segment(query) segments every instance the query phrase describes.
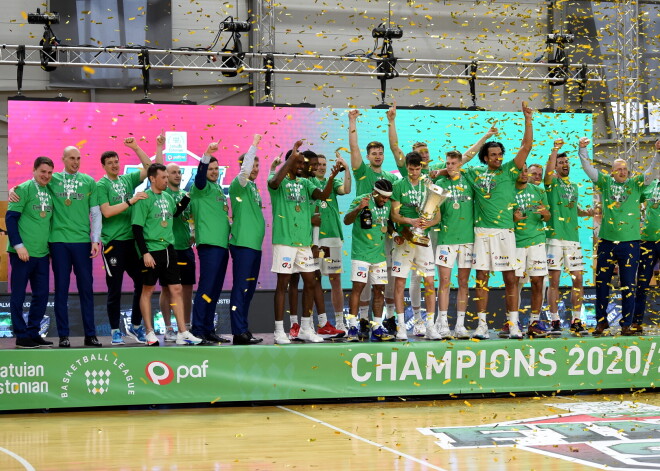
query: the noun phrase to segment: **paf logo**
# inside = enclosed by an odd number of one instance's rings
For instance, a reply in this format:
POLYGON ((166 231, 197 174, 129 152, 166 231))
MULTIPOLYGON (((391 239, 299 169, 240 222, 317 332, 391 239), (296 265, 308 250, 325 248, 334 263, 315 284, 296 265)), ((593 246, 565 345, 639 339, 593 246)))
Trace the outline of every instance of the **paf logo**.
POLYGON ((437 440, 436 444, 445 449, 482 448, 510 446, 547 456, 608 470, 660 470, 660 407, 629 402, 613 403, 607 401, 575 404, 547 404, 556 408, 570 410, 568 414, 467 427, 435 427, 418 429, 422 434, 434 436, 437 440))
POLYGON ((169 384, 174 380, 178 383, 187 378, 207 378, 208 360, 204 360, 202 364, 184 365, 179 365, 176 369, 176 373, 170 365, 162 361, 152 361, 146 365, 145 372, 148 379, 155 384, 163 386, 169 384))

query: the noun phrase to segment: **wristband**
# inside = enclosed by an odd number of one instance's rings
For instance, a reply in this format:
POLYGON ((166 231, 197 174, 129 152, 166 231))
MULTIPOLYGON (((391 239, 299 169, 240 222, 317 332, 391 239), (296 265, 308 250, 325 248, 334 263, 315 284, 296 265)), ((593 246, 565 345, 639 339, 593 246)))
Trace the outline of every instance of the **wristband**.
POLYGON ((133 205, 130 202, 130 198, 128 198, 124 201, 127 203, 128 207, 130 207, 133 205))

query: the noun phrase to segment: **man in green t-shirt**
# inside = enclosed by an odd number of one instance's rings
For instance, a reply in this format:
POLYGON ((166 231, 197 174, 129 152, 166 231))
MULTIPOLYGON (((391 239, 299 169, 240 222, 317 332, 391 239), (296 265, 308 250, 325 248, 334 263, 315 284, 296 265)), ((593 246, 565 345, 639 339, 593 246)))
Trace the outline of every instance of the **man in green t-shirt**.
MULTIPOLYGON (((653 269, 660 258, 660 180, 656 180, 643 191, 642 200, 645 204, 645 216, 641 234, 640 259, 637 277, 637 284, 634 313, 631 328, 639 335, 643 335, 643 325, 647 294, 653 275, 653 269)), ((660 141, 656 141, 655 146, 656 152, 660 152, 660 141)))
POLYGON ((515 185, 516 191, 513 217, 515 225, 516 253, 517 266, 515 275, 520 279, 528 277, 531 284, 531 306, 530 321, 527 332, 529 337, 546 337, 549 333, 540 322, 540 311, 542 306, 544 285, 544 279, 548 273, 545 241, 546 241, 544 222, 551 220, 548 208, 547 199, 542 189, 532 183, 528 183, 529 176, 527 172, 527 166, 524 164, 515 185))
POLYGON ((392 194, 392 184, 388 180, 380 179, 375 182, 372 192, 358 196, 352 203, 344 218, 344 224, 353 226, 352 232, 351 277, 353 285, 349 301, 350 315, 347 341, 359 341, 358 320, 358 312, 361 292, 370 284, 373 288, 374 320, 372 329, 367 319, 360 318, 361 331, 370 331, 372 341, 386 341, 395 339, 383 326, 383 305, 384 297, 383 288, 387 281, 386 241, 388 237, 389 221, 391 207, 390 198, 392 194))
POLYGON ((590 142, 588 138, 584 137, 579 140, 579 154, 582 165, 585 171, 601 193, 603 213, 598 238, 596 272, 596 310, 597 326, 593 332, 594 336, 608 335, 609 323, 606 310, 609 302, 610 285, 615 266, 618 265, 622 304, 622 318, 620 322, 622 335, 638 335, 638 329, 632 326, 636 287, 636 278, 640 254, 640 229, 641 213, 640 202, 643 191, 658 175, 660 152, 656 153, 650 164, 642 174, 630 176, 627 160, 617 159, 613 161, 611 174, 607 175, 596 170, 591 163, 587 148, 590 142))
POLYGON ((260 270, 262 254, 262 246, 265 233, 265 220, 263 215, 262 198, 255 181, 259 174, 260 162, 257 154, 257 148, 262 137, 260 134, 254 134, 251 148, 239 158, 240 172, 231 182, 229 190, 231 201, 232 215, 231 238, 229 242, 229 248, 232 258, 233 283, 230 300, 230 315, 234 345, 252 345, 260 343, 263 339, 254 337, 248 327, 248 315, 251 303, 258 281, 260 270))
MULTIPOLYGON (((434 280, 435 268, 433 248, 431 244, 425 245, 414 243, 412 228, 424 229, 424 234, 428 234, 428 229, 436 224, 441 216, 436 209, 432 222, 420 217, 421 208, 427 189, 425 184, 426 178, 422 178, 422 158, 417 152, 410 152, 406 157, 407 177, 398 181, 393 185, 392 202, 392 221, 398 225, 398 230, 402 237, 395 238, 395 243, 392 255, 392 261, 391 272, 394 279, 394 298, 396 313, 396 340, 407 340, 407 328, 405 318, 405 310, 404 293, 406 281, 411 271, 416 272, 423 277, 425 288, 424 296, 427 313, 425 334, 427 338, 435 340, 440 338, 434 326, 435 304, 435 284, 434 280)), ((390 316, 386 322, 386 326, 393 330, 394 319, 390 316)), ((421 318, 417 318, 416 322, 422 322, 421 318)))
POLYGON ((582 249, 579 238, 579 218, 594 216, 593 208, 583 209, 578 205, 579 186, 569 180, 570 162, 567 153, 558 153, 565 142, 561 139, 556 139, 546 166, 544 183, 550 208, 551 218, 547 225, 547 237, 546 246, 549 276, 548 299, 552 329, 551 334, 556 335, 561 333, 561 321, 558 311, 559 287, 562 267, 568 272, 572 280, 571 301, 572 310, 570 331, 577 335, 584 334, 586 330, 580 318, 583 299, 583 260, 582 249))
MULTIPOLYGON (((351 163, 356 191, 357 195, 369 193, 373 190, 374 185, 377 180, 383 178, 393 183, 399 179, 395 174, 383 171, 382 167, 384 160, 384 145, 378 141, 370 141, 366 146, 368 166, 364 161, 358 142, 357 125, 357 119, 360 115, 359 110, 352 110, 348 112, 349 122, 349 145, 351 156, 351 163)), ((388 283, 385 288, 385 298, 386 306, 390 315, 395 315, 394 300, 394 282, 388 269, 388 283)), ((371 297, 371 286, 367 283, 367 287, 363 290, 360 305, 360 318, 368 319, 369 304, 371 297)), ((388 259, 388 267, 391 267, 392 240, 390 236, 386 240, 386 252, 388 259)))
POLYGON ((54 343, 43 339, 40 334, 40 324, 46 312, 49 290, 49 257, 48 240, 53 210, 52 199, 47 187, 53 175, 54 162, 49 157, 38 157, 33 164, 33 178, 15 187, 14 192, 20 197, 20 201, 9 203, 5 219, 9 241, 7 249, 11 268, 10 286, 11 290, 10 305, 12 328, 17 348, 37 348, 43 346, 49 346, 54 343), (23 317, 23 307, 28 281, 31 287, 32 296, 27 321, 27 325, 23 317))
POLYGON ((275 292, 275 331, 274 340, 278 345, 291 343, 283 328, 284 304, 292 273, 299 273, 303 280, 303 315, 297 339, 313 342, 323 342, 322 338, 318 336, 311 323, 311 315, 316 282, 314 272, 316 268, 311 248, 312 244, 312 230, 311 215, 313 208, 309 200, 326 200, 332 191, 335 176, 339 173, 341 166, 335 163, 323 190, 319 189, 307 178, 301 178, 306 164, 303 156, 298 150, 303 141, 297 141, 286 161, 269 180, 268 185, 273 213, 272 222, 273 261, 271 271, 277 274, 277 284, 275 292))
POLYGON ((165 166, 159 163, 153 163, 147 171, 151 188, 145 192, 147 197, 136 202, 132 212, 132 228, 137 248, 143 259, 142 276, 143 284, 140 302, 140 306, 146 331, 146 346, 159 346, 159 341, 154 332, 152 315, 151 298, 157 281, 168 287, 174 312, 179 330, 176 341, 177 345, 196 345, 201 343, 202 339, 196 337, 187 330, 183 313, 182 294, 178 264, 174 248, 173 219, 180 216, 189 202, 188 196, 177 205, 169 194, 165 193, 168 183, 168 174, 165 166))
MULTIPOLYGON (((121 297, 124 272, 132 279, 134 288, 131 320, 131 324, 126 327, 126 333, 140 343, 146 342, 144 328, 141 324, 140 299, 142 282, 140 273, 141 263, 136 251, 131 225, 131 208, 138 200, 146 198, 146 194, 142 192, 134 193, 136 189, 146 177, 147 170, 151 163, 149 156, 141 149, 134 137, 124 139, 124 144, 136 153, 142 165, 141 170, 120 175, 120 156, 114 151, 106 151, 101 156, 101 163, 106 174, 97 183, 98 200, 103 217, 101 238, 103 245, 102 257, 106 274, 106 283, 108 288, 107 303, 107 310, 111 331, 111 345, 124 345, 123 335, 120 329, 120 317, 121 297)), ((157 141, 158 150, 155 162, 162 163, 162 148, 165 136, 158 136, 157 141)))
MULTIPOLYGON (((344 305, 343 291, 341 286, 343 234, 338 203, 338 196, 350 194, 352 182, 350 172, 345 172, 345 179, 335 178, 331 195, 325 200, 318 202, 318 210, 321 221, 318 238, 319 256, 317 260, 317 291, 321 291, 321 299, 323 299, 321 287, 321 276, 328 276, 331 288, 331 299, 334 311, 335 327, 328 321, 326 313, 319 310, 319 327, 318 334, 325 338, 343 337, 346 330, 343 311, 344 305)), ((319 188, 324 188, 326 183, 327 158, 323 155, 318 153, 316 166, 312 169, 313 173, 311 180, 319 188)), ((336 161, 345 169, 349 167, 337 150, 336 161)))
MULTIPOLYGON (((173 224, 174 245, 181 279, 184 316, 187 329, 190 329, 190 324, 192 308, 193 288, 196 281, 196 265, 195 254, 192 248, 194 237, 191 229, 192 219, 192 211, 188 206, 180 216, 174 219, 173 224)), ((159 302, 166 330, 164 336, 165 343, 176 341, 176 333, 172 325, 172 304, 170 299, 169 290, 166 285, 161 287, 159 302)), ((180 166, 174 163, 170 163, 166 167, 168 175, 168 186, 165 191, 178 204, 188 195, 186 191, 181 189, 182 174, 180 166)))
POLYGON ((475 205, 475 218, 474 267, 477 271, 477 287, 476 285, 478 326, 473 335, 477 339, 484 340, 490 338, 487 322, 488 283, 490 271, 501 271, 504 279, 506 302, 510 326, 510 333, 513 338, 521 338, 522 334, 518 326, 518 298, 517 287, 513 211, 515 200, 515 181, 532 148, 533 141, 532 110, 523 102, 524 130, 521 146, 514 159, 503 164, 504 147, 500 142, 490 141, 485 143, 479 151, 479 159, 485 166, 468 168, 466 176, 474 191, 475 205))

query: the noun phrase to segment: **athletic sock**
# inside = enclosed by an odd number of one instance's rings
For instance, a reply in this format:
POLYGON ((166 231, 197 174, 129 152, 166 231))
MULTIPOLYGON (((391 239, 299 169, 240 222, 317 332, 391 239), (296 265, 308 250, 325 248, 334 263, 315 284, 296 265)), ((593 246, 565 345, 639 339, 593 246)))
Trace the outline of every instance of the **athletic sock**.
POLYGON ((344 324, 344 313, 342 312, 338 312, 340 313, 335 313, 335 320, 336 324, 344 324))
POLYGON ((553 321, 558 321, 560 320, 560 316, 559 316, 558 312, 551 312, 550 314, 552 322, 553 321))
POLYGON ((465 311, 457 311, 457 315, 456 326, 464 327, 465 317, 465 311))
POLYGON ((290 326, 292 326, 297 323, 298 323, 298 319, 297 315, 290 315, 290 326))
POLYGON ((391 304, 386 304, 387 314, 390 317, 392 317, 396 315, 395 308, 395 304, 393 303, 391 304))
POLYGON ((531 313, 530 316, 530 323, 535 322, 540 320, 540 313, 531 313))
POLYGON ((318 325, 322 327, 326 325, 328 321, 326 313, 319 313, 318 316, 318 325))
POLYGON ((422 320, 421 315, 421 307, 415 308, 413 306, 413 314, 414 318, 416 321, 420 321, 422 320))
POLYGON ((519 312, 517 311, 510 311, 508 314, 509 321, 511 324, 511 325, 516 327, 518 326, 519 316, 519 312))
POLYGON ((373 321, 378 324, 381 325, 382 325, 383 320, 383 316, 379 317, 374 316, 373 321))
POLYGON ((486 319, 487 313, 485 312, 479 312, 478 314, 477 312, 478 321, 479 325, 486 325, 487 327, 486 319))
POLYGON ((301 320, 301 330, 306 329, 312 329, 311 317, 302 317, 301 320))
POLYGON ((396 315, 396 318, 397 324, 404 325, 405 325, 405 317, 404 313, 399 314, 398 312, 396 315))
POLYGON ((362 319, 368 319, 369 306, 368 305, 366 306, 359 306, 359 317, 362 319))
POLYGON ((283 321, 275 321, 275 332, 284 332, 283 323, 283 321))

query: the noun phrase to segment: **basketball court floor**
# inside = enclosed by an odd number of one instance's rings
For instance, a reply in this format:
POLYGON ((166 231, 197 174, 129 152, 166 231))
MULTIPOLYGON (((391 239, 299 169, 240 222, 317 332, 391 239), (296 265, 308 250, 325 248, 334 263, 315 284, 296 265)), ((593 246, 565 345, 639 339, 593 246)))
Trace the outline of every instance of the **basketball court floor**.
POLYGON ((508 397, 477 399, 407 400, 322 404, 140 409, 134 410, 100 410, 0 415, 0 470, 278 470, 301 469, 334 470, 513 470, 556 470, 567 471, 597 469, 660 470, 660 393, 643 393, 635 394, 604 393, 595 395, 508 397))

